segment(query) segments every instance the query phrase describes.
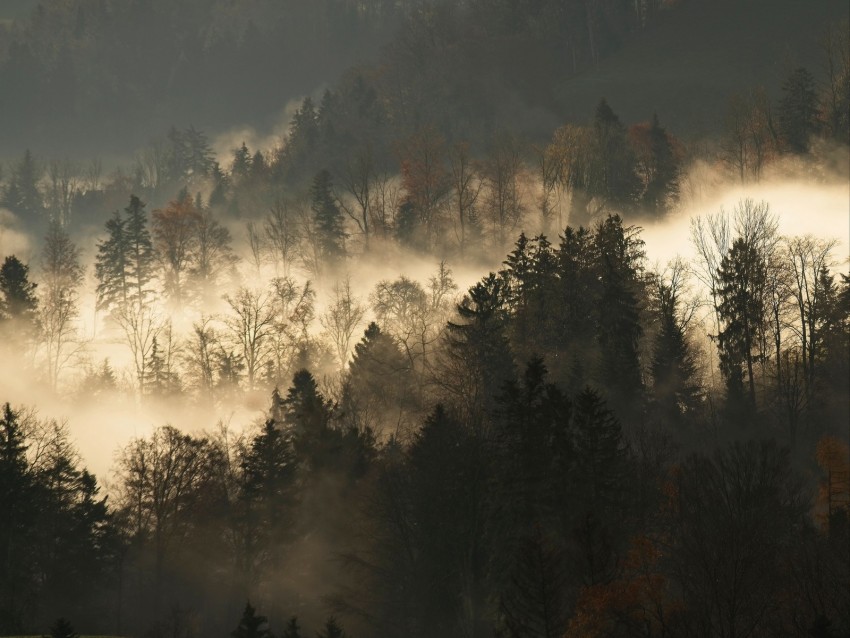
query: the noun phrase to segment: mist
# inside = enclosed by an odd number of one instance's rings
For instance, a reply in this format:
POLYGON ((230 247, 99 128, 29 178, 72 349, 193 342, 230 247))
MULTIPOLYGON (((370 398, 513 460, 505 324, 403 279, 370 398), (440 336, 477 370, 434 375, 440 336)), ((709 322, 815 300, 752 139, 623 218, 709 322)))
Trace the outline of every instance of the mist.
POLYGON ((772 635, 831 637, 848 633, 850 473, 850 50, 845 3, 662 1, 627 3, 405 0, 211 0, 116 3, 59 0, 0 8, 0 555, 0 635, 287 638, 435 638, 772 635))

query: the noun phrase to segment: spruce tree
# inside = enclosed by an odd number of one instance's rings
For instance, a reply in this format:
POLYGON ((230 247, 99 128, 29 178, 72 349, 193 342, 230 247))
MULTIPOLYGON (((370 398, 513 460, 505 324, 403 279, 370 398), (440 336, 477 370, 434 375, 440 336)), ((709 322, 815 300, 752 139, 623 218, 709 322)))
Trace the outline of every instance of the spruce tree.
POLYGON ((238 626, 231 634, 232 638, 272 638, 272 634, 267 627, 267 617, 257 614, 253 606, 248 601, 244 610, 238 626))
POLYGON ((107 238, 98 243, 98 251, 95 263, 95 274, 98 281, 97 290, 97 309, 114 310, 125 307, 130 297, 130 282, 127 274, 130 248, 126 222, 116 210, 112 217, 106 222, 107 238))
POLYGON ((129 204, 125 209, 126 221, 127 269, 127 280, 130 287, 130 294, 131 300, 140 305, 144 304, 152 293, 148 286, 154 275, 154 263, 155 257, 152 245, 150 233, 147 227, 147 217, 144 210, 145 205, 136 195, 131 195, 129 204))
POLYGON ((71 624, 63 618, 59 618, 51 628, 50 638, 79 638, 79 634, 75 632, 71 624))
POLYGON ((0 269, 0 317, 6 322, 12 321, 23 330, 32 331, 36 317, 37 299, 35 295, 36 284, 29 281, 29 267, 21 262, 16 256, 12 255, 5 258, 4 262, 0 269))
POLYGON ((342 628, 334 617, 328 618, 322 631, 318 633, 318 638, 346 638, 346 634, 342 628))
POLYGON ((802 154, 808 151, 810 137, 816 132, 818 111, 818 100, 815 88, 814 78, 808 70, 802 67, 798 67, 792 70, 782 85, 783 95, 779 105, 778 114, 781 137, 789 149, 794 153, 802 154))
POLYGON ((311 205, 317 229, 320 252, 320 257, 325 265, 333 269, 345 258, 345 241, 346 235, 343 225, 343 217, 332 191, 332 179, 330 173, 326 170, 322 170, 313 179, 311 191, 311 205))

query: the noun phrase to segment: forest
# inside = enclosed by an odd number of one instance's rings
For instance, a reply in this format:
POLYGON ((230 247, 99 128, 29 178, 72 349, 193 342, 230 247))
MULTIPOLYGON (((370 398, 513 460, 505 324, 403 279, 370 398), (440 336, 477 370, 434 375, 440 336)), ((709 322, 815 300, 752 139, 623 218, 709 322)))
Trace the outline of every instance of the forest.
POLYGON ((744 91, 725 88, 709 132, 697 133, 651 111, 631 122, 603 95, 577 120, 569 88, 650 40, 694 25, 700 11, 750 11, 750 2, 573 0, 286 0, 52 0, 0 19, 0 171, 0 517, 0 635, 281 638, 580 638, 779 637, 835 638, 850 634, 850 26, 837 2, 833 22, 794 43, 814 66, 787 60, 744 91))

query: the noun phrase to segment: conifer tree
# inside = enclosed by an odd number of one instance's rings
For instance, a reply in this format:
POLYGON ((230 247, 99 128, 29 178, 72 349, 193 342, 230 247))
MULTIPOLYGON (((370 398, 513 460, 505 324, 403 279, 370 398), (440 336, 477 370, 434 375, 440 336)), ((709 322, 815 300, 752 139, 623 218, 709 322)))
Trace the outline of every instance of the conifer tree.
POLYGON ((115 211, 112 217, 106 222, 107 238, 98 243, 98 252, 95 264, 95 274, 98 281, 97 290, 97 301, 99 309, 115 310, 126 305, 130 297, 130 284, 127 273, 129 254, 129 242, 126 226, 126 220, 122 218, 119 212, 115 211))
POLYGON ((324 265, 331 269, 335 268, 345 258, 345 241, 346 235, 343 225, 344 219, 332 191, 332 179, 330 173, 326 170, 321 170, 313 179, 311 191, 311 206, 319 235, 318 239, 320 256, 324 265))
POLYGON ((29 267, 25 265, 15 256, 11 255, 6 257, 3 264, 0 268, 0 318, 6 323, 12 322, 22 330, 26 332, 33 330, 35 326, 37 303, 35 292, 37 285, 29 281, 29 267))
POLYGON ((267 617, 257 614, 253 606, 248 601, 244 610, 238 626, 231 634, 232 638, 272 638, 272 634, 267 626, 267 617))
POLYGON ((338 622, 334 617, 328 618, 322 631, 318 633, 318 638, 346 638, 346 634, 338 622))
POLYGON ((281 638, 302 638, 301 630, 296 617, 292 617, 285 628, 281 638))
POLYGON ((781 137, 792 152, 800 154, 808 151, 811 135, 816 132, 818 111, 818 100, 816 92, 814 79, 809 71, 802 67, 794 68, 782 84, 783 96, 780 102, 778 113, 781 137))
POLYGON ((75 632, 71 624, 63 618, 59 618, 51 628, 50 638, 79 638, 79 634, 75 632))

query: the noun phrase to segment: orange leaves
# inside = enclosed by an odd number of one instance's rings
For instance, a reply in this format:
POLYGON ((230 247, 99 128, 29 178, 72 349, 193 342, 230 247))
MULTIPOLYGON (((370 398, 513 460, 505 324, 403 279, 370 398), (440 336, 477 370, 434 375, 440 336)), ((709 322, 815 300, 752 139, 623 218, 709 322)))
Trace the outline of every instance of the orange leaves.
POLYGON ((585 587, 581 593, 565 638, 591 638, 623 633, 630 635, 654 635, 659 628, 664 626, 675 607, 667 595, 667 579, 660 570, 659 562, 662 556, 658 543, 646 536, 639 536, 632 539, 629 551, 622 564, 622 575, 613 581, 585 587))

